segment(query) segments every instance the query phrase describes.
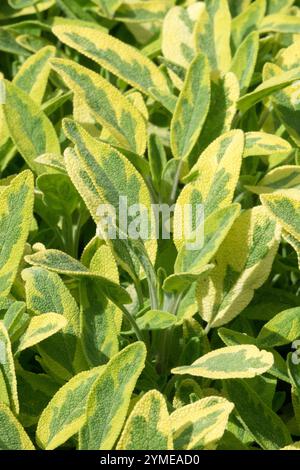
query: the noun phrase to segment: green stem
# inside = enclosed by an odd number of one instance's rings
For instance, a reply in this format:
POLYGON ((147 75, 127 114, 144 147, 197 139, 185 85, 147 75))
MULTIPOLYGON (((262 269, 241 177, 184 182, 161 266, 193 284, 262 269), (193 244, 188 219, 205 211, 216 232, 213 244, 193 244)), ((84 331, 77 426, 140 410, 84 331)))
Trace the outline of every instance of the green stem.
POLYGON ((65 245, 65 251, 72 256, 75 256, 74 249, 73 228, 73 223, 72 218, 70 214, 66 214, 63 218, 62 223, 62 229, 65 245))
POLYGON ((171 204, 175 202, 176 196, 179 180, 183 162, 184 161, 180 160, 176 172, 172 189, 170 197, 170 202, 171 204))
POLYGON ((142 333, 136 322, 134 318, 126 308, 124 305, 120 306, 120 307, 125 317, 128 321, 135 332, 136 336, 137 336, 138 340, 143 342, 148 346, 146 339, 142 333))

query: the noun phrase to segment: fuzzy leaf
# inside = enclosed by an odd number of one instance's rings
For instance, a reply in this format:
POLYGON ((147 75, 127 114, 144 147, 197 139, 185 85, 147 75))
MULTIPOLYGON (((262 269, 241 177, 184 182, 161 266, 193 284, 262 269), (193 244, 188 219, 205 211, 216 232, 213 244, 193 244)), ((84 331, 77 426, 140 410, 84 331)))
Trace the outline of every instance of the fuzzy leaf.
POLYGON ((209 109, 210 97, 210 89, 209 68, 207 60, 203 54, 198 54, 189 67, 183 87, 178 99, 171 123, 171 144, 172 152, 175 158, 187 158, 199 136, 209 109))
POLYGON ((34 450, 34 446, 26 433, 24 429, 14 415, 10 410, 5 404, 0 404, 0 426, 1 430, 0 443, 0 450, 12 450, 16 451, 27 450, 34 450))
POLYGON ((117 450, 173 450, 173 444, 170 419, 164 397, 158 391, 154 390, 148 392, 138 401, 128 418, 120 439, 117 446, 117 450))
POLYGON ((29 170, 23 172, 12 180, 10 184, 1 192, 0 223, 0 297, 4 297, 9 293, 16 276, 19 265, 22 257, 32 221, 33 201, 33 175, 29 170))
POLYGON ((222 397, 211 396, 206 398, 199 400, 192 404, 184 406, 176 410, 172 413, 170 418, 173 431, 174 447, 178 450, 192 450, 211 449, 215 448, 217 441, 221 439, 226 428, 229 416, 234 406, 227 400, 222 397))
POLYGON ((275 450, 291 443, 291 438, 287 429, 282 420, 265 404, 257 393, 243 380, 230 380, 225 383, 226 390, 230 399, 234 404, 243 424, 253 436, 257 443, 265 450, 275 450))
POLYGON ((113 447, 124 423, 131 396, 137 380, 144 366, 146 351, 144 344, 139 341, 128 346, 110 360, 104 372, 101 376, 95 383, 89 395, 87 407, 86 422, 80 432, 80 449, 85 450, 107 450, 113 447))
POLYGON ((171 371, 175 374, 189 374, 195 376, 205 377, 213 379, 250 378, 263 373, 270 369, 274 361, 272 354, 263 350, 261 352, 255 345, 243 345, 239 346, 231 346, 215 350, 203 356, 199 359, 189 366, 185 366, 177 367, 171 371))
POLYGON ((86 27, 66 25, 58 25, 53 27, 53 33, 64 43, 80 52, 125 81, 134 87, 148 95, 152 96, 161 100, 163 105, 168 101, 168 108, 173 111, 175 103, 175 99, 171 94, 165 77, 152 61, 147 58, 134 48, 111 36, 101 31, 95 31, 95 29, 86 27))
POLYGON ((145 150, 147 137, 145 121, 139 112, 126 97, 123 96, 121 92, 98 74, 69 60, 61 59, 56 59, 51 62, 55 71, 59 73, 69 88, 80 97, 92 113, 95 119, 109 131, 111 135, 115 137, 121 146, 138 154, 142 155, 145 150))
POLYGON ((66 442, 70 437, 77 433, 84 424, 86 417, 88 396, 93 385, 101 376, 105 370, 105 366, 100 366, 87 371, 81 372, 73 377, 62 387, 58 390, 41 415, 39 421, 36 434, 39 445, 46 450, 52 450, 66 442))
POLYGON ((217 266, 206 276, 201 278, 197 287, 197 294, 200 316, 213 327, 224 325, 234 318, 248 305, 254 294, 254 290, 261 286, 268 277, 280 240, 280 228, 273 219, 269 217, 267 211, 260 206, 243 212, 235 221, 229 233, 220 248, 214 261, 217 266))
POLYGON ((211 69, 214 72, 218 71, 224 73, 228 71, 231 61, 230 39, 231 23, 231 17, 227 0, 205 0, 205 11, 198 20, 195 32, 196 46, 198 50, 207 55, 211 69))

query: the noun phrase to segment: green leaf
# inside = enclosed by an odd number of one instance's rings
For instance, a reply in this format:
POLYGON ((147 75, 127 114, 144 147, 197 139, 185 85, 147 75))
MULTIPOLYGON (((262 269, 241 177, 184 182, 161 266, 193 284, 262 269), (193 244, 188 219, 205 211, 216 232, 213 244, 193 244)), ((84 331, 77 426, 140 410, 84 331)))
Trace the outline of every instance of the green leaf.
POLYGON ((261 33, 265 33, 272 32, 281 33, 300 34, 300 18, 296 16, 292 16, 279 13, 278 14, 274 13, 276 14, 269 15, 264 18, 260 24, 259 29, 261 33))
MULTIPOLYGON (((276 114, 293 140, 298 146, 300 143, 300 128, 298 122, 300 114, 300 109, 299 98, 300 88, 299 79, 289 86, 274 93, 271 98, 276 114)), ((274 64, 266 64, 264 71, 264 78, 268 80, 273 80, 281 76, 283 72, 282 69, 274 64)), ((293 68, 285 73, 291 73, 300 69, 293 68)))
POLYGON ((140 317, 136 320, 138 325, 141 330, 162 330, 168 328, 176 323, 177 319, 176 316, 168 312, 156 310, 149 310, 148 312, 140 317))
POLYGON ((111 300, 117 304, 128 303, 130 302, 130 296, 123 288, 116 283, 96 273, 91 271, 78 261, 65 253, 58 250, 51 249, 49 250, 41 250, 32 255, 25 256, 27 262, 31 265, 41 267, 53 272, 76 278, 93 278, 98 280, 104 292, 111 300))
POLYGON ((60 154, 60 148, 57 136, 54 127, 46 115, 30 96, 9 81, 5 80, 6 100, 3 106, 3 110, 9 131, 11 137, 18 150, 30 168, 39 174, 46 171, 42 165, 36 163, 35 160, 40 154, 49 153, 60 154))
POLYGON ((68 173, 72 181, 84 200, 95 222, 101 230, 101 235, 108 238, 108 243, 112 245, 115 254, 122 267, 135 278, 138 268, 137 264, 128 246, 128 242, 126 230, 121 230, 124 234, 124 238, 106 235, 105 220, 99 224, 100 220, 99 207, 106 205, 112 206, 116 212, 116 220, 110 227, 120 228, 120 225, 125 225, 128 230, 132 227, 141 234, 150 260, 154 264, 156 256, 157 244, 155 237, 155 219, 150 196, 146 185, 140 174, 124 156, 112 147, 91 137, 82 127, 69 120, 64 120, 64 131, 75 144, 75 150, 67 149, 65 153, 65 160, 68 173), (120 204, 121 198, 127 197, 127 207, 139 208, 143 213, 145 224, 141 225, 141 222, 133 220, 126 214, 126 209, 120 204), (119 178, 115 179, 118 173, 119 178))
POLYGON ((85 104, 93 115, 97 122, 104 126, 109 132, 119 143, 119 145, 140 155, 144 153, 147 139, 145 122, 141 114, 127 98, 116 88, 98 74, 69 60, 61 59, 56 59, 51 61, 52 66, 56 72, 60 74, 66 84, 85 104))
POLYGON ((42 174, 37 179, 37 186, 43 193, 43 199, 46 205, 54 211, 60 214, 60 215, 71 214, 73 213, 78 205, 79 199, 78 194, 76 190, 72 184, 69 177, 63 174, 42 174))
MULTIPOLYGON (((190 246, 190 242, 193 245, 194 237, 191 237, 191 240, 187 240, 180 250, 175 263, 175 273, 196 273, 209 263, 217 251, 219 247, 227 235, 234 221, 238 217, 240 210, 240 204, 233 204, 224 208, 218 209, 203 221, 203 234, 204 236, 199 249, 194 246, 190 246)), ((202 228, 198 226, 195 230, 199 233, 202 228)))
POLYGON ((51 69, 50 60, 55 54, 55 48, 52 46, 45 46, 37 52, 29 57, 23 64, 18 71, 13 80, 13 84, 25 92, 39 105, 42 103, 51 69))
POLYGON ((220 77, 214 77, 211 83, 211 95, 209 111, 199 138, 189 158, 189 167, 190 167, 199 160, 199 156, 215 139, 222 138, 222 135, 230 131, 237 109, 237 102, 239 98, 239 84, 237 78, 231 71, 220 77))
POLYGON ((251 156, 257 156, 270 155, 276 153, 280 154, 284 154, 290 152, 292 148, 289 142, 282 138, 275 135, 262 132, 246 132, 245 135, 245 148, 243 156, 245 158, 251 156))
MULTIPOLYGON (((181 192, 176 202, 174 217, 174 227, 182 227, 182 209, 187 204, 191 204, 193 208, 197 204, 202 204, 203 206, 205 217, 209 216, 217 209, 225 207, 231 203, 239 176, 244 146, 244 135, 242 131, 238 130, 234 130, 222 135, 211 144, 200 156, 198 161, 194 166, 186 179, 192 179, 193 181, 185 186, 181 192)), ((174 241, 177 249, 180 249, 184 243, 184 239, 182 236, 177 239, 175 234, 174 241)))
POLYGON ((215 396, 211 396, 206 398, 199 400, 192 404, 184 406, 174 411, 170 417, 173 430, 174 447, 178 450, 191 450, 214 449, 218 441, 222 437, 228 422, 228 418, 234 406, 229 401, 224 398, 215 396))
POLYGON ((230 399, 234 404, 243 424, 252 435, 256 442, 265 450, 275 450, 291 443, 291 438, 286 427, 280 418, 265 404, 257 393, 243 380, 230 380, 225 383, 226 390, 230 399))
POLYGON ((11 408, 14 413, 18 414, 19 410, 19 402, 18 398, 16 376, 13 356, 12 353, 10 338, 9 339, 8 333, 2 321, 0 321, 0 354, 0 402, 4 403, 11 408))
POLYGON ((80 311, 73 297, 58 275, 40 267, 33 267, 27 269, 22 272, 22 276, 25 284, 27 307, 30 311, 38 315, 38 318, 50 312, 60 314, 66 321, 66 326, 62 329, 64 330, 49 338, 37 347, 42 359, 48 367, 60 381, 68 380, 73 374, 86 368, 86 363, 81 346, 80 311))
POLYGON ((231 17, 227 0, 205 0, 205 6, 206 8, 203 14, 201 14, 196 26, 195 37, 197 50, 207 55, 213 73, 218 72, 224 73, 228 71, 231 63, 230 37, 231 27, 231 17))
POLYGON ((0 297, 4 297, 9 293, 16 276, 20 262, 22 258, 32 221, 33 201, 33 194, 34 186, 32 173, 28 170, 23 172, 12 180, 1 193, 0 224, 0 297))
POLYGON ((292 342, 300 336, 300 308, 293 308, 281 312, 264 325, 259 334, 257 338, 258 344, 262 347, 275 347, 284 345, 292 342))
POLYGON ((36 433, 37 441, 41 447, 47 450, 52 450, 61 445, 80 430, 86 421, 87 404, 90 391, 95 382, 99 379, 105 370, 105 366, 100 366, 87 371, 81 372, 73 377, 64 385, 59 389, 42 413, 39 420, 36 433))
POLYGON ((290 85, 294 82, 300 79, 300 68, 296 68, 289 71, 281 73, 275 76, 264 81, 253 91, 241 97, 238 102, 238 108, 244 113, 250 108, 260 101, 272 94, 290 85))
POLYGON ((175 158, 187 158, 199 136, 209 109, 210 97, 210 87, 209 68, 207 60, 204 54, 198 54, 192 62, 188 70, 181 93, 180 93, 171 123, 171 146, 172 152, 175 158))
POLYGON ((259 48, 259 37, 258 32, 254 31, 248 35, 240 45, 236 52, 234 56, 231 64, 230 71, 234 73, 238 79, 241 92, 241 95, 246 92, 251 82, 253 75, 257 59, 259 48))
POLYGON ((144 344, 139 341, 128 346, 110 360, 104 372, 94 385, 89 395, 87 409, 86 422, 80 432, 80 449, 85 450, 104 450, 112 449, 124 423, 128 409, 131 396, 137 380, 144 366, 146 351, 144 344))
POLYGON ((128 23, 141 23, 159 21, 163 20, 170 7, 174 4, 173 0, 151 0, 147 2, 141 1, 135 1, 128 3, 122 3, 116 11, 114 15, 114 19, 128 23))
POLYGON ((268 211, 279 223, 283 228, 297 240, 300 241, 300 214, 299 210, 300 206, 300 191, 296 189, 287 189, 285 190, 281 190, 268 194, 261 195, 261 201, 268 211))
POLYGON ((257 0, 253 2, 246 8, 236 17, 232 20, 232 41, 235 48, 237 49, 247 35, 253 31, 257 30, 263 19, 265 14, 266 8, 266 0, 257 0))
MULTIPOLYGON (((190 5, 186 8, 179 6, 175 6, 169 10, 164 19, 162 30, 162 53, 166 59, 187 69, 196 54, 196 47, 194 39, 194 32, 197 21, 204 11, 204 3, 198 2, 190 5)), ((182 82, 174 73, 170 73, 170 75, 175 84, 181 88, 182 82)))
POLYGON ((64 43, 80 52, 128 83, 139 90, 152 97, 161 99, 163 106, 169 98, 171 103, 168 107, 173 112, 175 101, 170 92, 166 78, 153 62, 147 58, 134 48, 115 38, 101 31, 91 28, 72 25, 58 25, 53 27, 53 33, 64 43))
POLYGON ((268 277, 280 240, 280 228, 263 207, 259 206, 243 212, 236 220, 213 261, 217 266, 206 276, 201 278, 197 287, 197 296, 200 315, 212 327, 224 325, 237 316, 249 303, 254 295, 254 291, 262 285, 268 277))
POLYGON ((213 379, 250 378, 263 373, 270 369, 274 361, 272 354, 264 350, 260 351, 255 345, 241 345, 239 346, 231 346, 215 350, 203 356, 199 359, 189 366, 183 366, 173 369, 171 373, 178 374, 189 374, 195 376, 205 377, 213 379))
POLYGON ((23 370, 19 365, 17 371, 17 377, 18 393, 21 398, 20 403, 20 409, 19 418, 24 427, 29 427, 37 424, 42 412, 50 400, 59 388, 58 383, 48 375, 41 373, 38 374, 23 370))
POLYGON ((34 316, 30 321, 26 330, 20 339, 16 353, 19 353, 24 350, 41 342, 42 341, 58 332, 60 330, 66 327, 67 322, 65 318, 61 315, 54 313, 49 313, 41 315, 34 316))
POLYGON ((24 450, 34 450, 34 446, 23 428, 19 422, 15 417, 8 407, 4 404, 0 404, 0 426, 1 430, 0 445, 0 450, 13 450, 17 451, 24 450))
POLYGON ((157 390, 152 390, 145 394, 137 403, 128 418, 117 446, 117 450, 173 450, 173 444, 170 419, 164 397, 157 390))

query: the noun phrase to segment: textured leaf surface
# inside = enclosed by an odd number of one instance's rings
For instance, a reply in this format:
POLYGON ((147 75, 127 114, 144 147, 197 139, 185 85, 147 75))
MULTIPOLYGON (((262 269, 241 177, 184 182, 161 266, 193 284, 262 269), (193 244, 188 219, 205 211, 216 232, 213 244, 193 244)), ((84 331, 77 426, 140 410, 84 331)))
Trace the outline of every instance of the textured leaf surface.
POLYGON ((146 94, 151 94, 155 91, 154 98, 161 98, 164 103, 170 100, 170 108, 172 111, 174 104, 174 99, 170 93, 166 78, 158 68, 153 63, 134 48, 105 33, 86 27, 64 25, 58 25, 53 28, 54 34, 64 43, 77 50, 93 60, 130 84, 146 94))
POLYGON ((121 92, 98 74, 87 69, 79 65, 72 61, 61 59, 52 60, 52 67, 60 74, 69 88, 79 95, 98 122, 105 127, 116 138, 120 145, 138 154, 143 154, 146 146, 146 127, 145 122, 142 116, 127 98, 123 96, 121 92))
POLYGON ((80 371, 85 367, 86 363, 82 355, 82 349, 80 343, 80 316, 79 309, 73 297, 58 275, 40 267, 33 267, 23 271, 22 276, 25 281, 26 299, 28 308, 40 317, 49 312, 59 314, 65 319, 67 323, 62 332, 57 333, 54 337, 49 338, 41 344, 38 345, 38 349, 44 361, 46 361, 49 368, 62 380, 67 380, 75 373, 80 371))
POLYGON ((270 155, 274 153, 288 153, 292 148, 289 142, 282 138, 275 135, 262 132, 246 132, 245 135, 245 144, 244 157, 260 155, 270 155))
POLYGON ((56 333, 65 327, 67 323, 66 319, 62 316, 58 314, 52 313, 41 315, 34 317, 30 320, 29 324, 25 332, 20 339, 18 347, 17 352, 20 352, 32 346, 37 344, 56 333))
POLYGON ((258 344, 262 347, 272 347, 284 345, 290 343, 296 339, 300 336, 300 308, 293 308, 281 312, 264 325, 257 338, 258 344))
POLYGON ((282 420, 267 406, 264 403, 257 393, 243 380, 226 381, 225 386, 230 399, 234 404, 237 411, 243 423, 250 432, 261 447, 266 450, 272 450, 280 448, 291 443, 291 438, 287 429, 282 420))
POLYGON ((214 396, 210 396, 194 403, 180 408, 174 411, 171 415, 171 424, 173 429, 174 449, 196 450, 207 449, 213 449, 216 443, 222 436, 227 425, 229 415, 233 409, 234 405, 224 398, 214 396))
POLYGON ((86 422, 80 433, 80 448, 83 450, 106 450, 112 448, 119 434, 124 423, 131 396, 137 380, 144 366, 146 351, 143 343, 139 342, 128 346, 110 360, 104 372, 94 385, 89 395, 87 409, 86 422))
POLYGON ((200 315, 213 327, 220 326, 228 322, 238 315, 248 304, 252 298, 255 290, 263 284, 267 278, 277 251, 280 238, 280 228, 268 214, 263 207, 256 207, 242 213, 235 221, 228 235, 221 246, 214 261, 217 266, 206 276, 198 282, 197 295, 200 315))
POLYGON ((128 418, 122 434, 117 446, 117 450, 168 450, 173 449, 173 442, 172 437, 171 424, 165 400, 163 396, 157 391, 153 390, 145 394, 138 402, 128 418))
POLYGON ((186 77, 180 96, 179 96, 171 124, 171 146, 174 157, 179 158, 186 158, 189 154, 197 140, 200 134, 201 130, 209 109, 210 95, 209 65, 206 58, 202 53, 194 59, 189 68, 186 77))
POLYGON ((23 171, 20 175, 13 179, 9 185, 1 192, 0 223, 0 297, 5 297, 9 292, 16 276, 19 264, 22 257, 32 220, 33 202, 33 176, 30 171, 23 171))
POLYGON ((0 373, 0 401, 10 407, 14 413, 18 414, 19 410, 19 403, 17 389, 17 385, 14 361, 12 353, 11 344, 8 333, 3 323, 4 322, 0 322, 0 340, 1 350, 0 373))
POLYGON ((196 38, 196 45, 199 51, 207 54, 212 71, 227 72, 230 66, 231 60, 230 42, 231 18, 227 0, 207 0, 205 3, 206 8, 204 13, 200 17, 197 23, 195 34, 196 38))
POLYGON ((46 115, 36 103, 25 92, 6 80, 5 82, 6 92, 6 101, 3 107, 5 117, 11 137, 21 155, 32 170, 38 173, 46 171, 40 164, 35 163, 35 159, 40 155, 46 153, 51 153, 60 154, 60 148, 57 136, 54 127, 46 115))
POLYGON ((1 430, 0 441, 0 450, 13 450, 17 451, 24 450, 34 450, 34 446, 23 428, 8 407, 4 404, 0 404, 0 426, 1 430))
POLYGON ((242 345, 240 346, 231 346, 215 350, 203 356, 199 359, 189 366, 184 366, 173 369, 172 373, 179 374, 187 374, 214 379, 247 378, 250 378, 263 373, 270 369, 274 361, 272 354, 265 351, 260 351, 255 345, 242 345))
POLYGON ((88 371, 82 372, 73 377, 62 387, 57 392, 44 410, 40 417, 37 429, 37 440, 42 447, 48 450, 54 449, 64 443, 72 436, 78 432, 85 422, 88 397, 91 389, 96 380, 103 374, 106 366, 100 366, 88 371))
POLYGON ((300 204, 300 194, 299 190, 295 189, 290 189, 286 190, 279 190, 271 194, 265 194, 261 195, 261 200, 263 204, 269 212, 280 224, 284 229, 299 241, 300 241, 300 214, 299 210, 300 204))

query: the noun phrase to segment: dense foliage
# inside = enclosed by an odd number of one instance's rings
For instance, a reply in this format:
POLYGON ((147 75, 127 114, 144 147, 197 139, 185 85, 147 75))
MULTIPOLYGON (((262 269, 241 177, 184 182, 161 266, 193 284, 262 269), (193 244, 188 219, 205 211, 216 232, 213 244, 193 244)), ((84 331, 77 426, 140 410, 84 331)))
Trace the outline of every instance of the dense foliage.
POLYGON ((288 0, 11 0, 0 1, 0 173, 0 449, 8 449, 240 449, 287 449, 300 447, 300 342, 299 269, 300 253, 300 1, 288 0), (126 198, 130 207, 142 205, 151 220, 148 235, 166 223, 164 217, 153 219, 153 204, 175 205, 171 220, 173 237, 109 237, 98 209, 106 204, 117 210, 113 225, 121 227, 120 198, 126 198), (184 224, 180 207, 204 207, 204 222, 191 213, 192 233, 174 236, 184 224), (204 240, 195 250, 190 245, 201 232, 204 240))

